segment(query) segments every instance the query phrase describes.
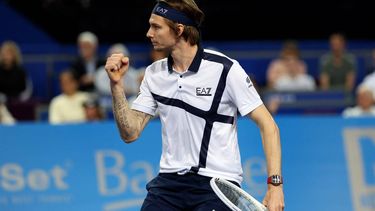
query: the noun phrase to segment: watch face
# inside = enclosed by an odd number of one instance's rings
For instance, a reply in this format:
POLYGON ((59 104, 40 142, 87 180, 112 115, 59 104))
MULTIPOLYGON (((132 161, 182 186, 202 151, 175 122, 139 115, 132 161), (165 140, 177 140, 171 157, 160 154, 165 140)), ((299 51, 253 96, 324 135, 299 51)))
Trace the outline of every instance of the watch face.
POLYGON ((279 175, 273 175, 269 177, 268 180, 268 184, 279 185, 283 183, 282 177, 279 175))
POLYGON ((272 177, 272 183, 276 184, 280 184, 281 182, 281 178, 277 176, 273 176, 275 177, 272 177))

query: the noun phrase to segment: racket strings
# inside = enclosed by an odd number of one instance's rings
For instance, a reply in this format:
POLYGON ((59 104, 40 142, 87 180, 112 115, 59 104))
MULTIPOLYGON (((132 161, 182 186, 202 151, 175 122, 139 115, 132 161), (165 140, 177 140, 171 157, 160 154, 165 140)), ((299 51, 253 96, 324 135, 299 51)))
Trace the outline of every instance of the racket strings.
POLYGON ((219 181, 216 181, 216 185, 229 200, 241 210, 245 211, 249 211, 258 210, 258 208, 257 206, 253 204, 252 200, 246 197, 238 191, 230 186, 229 186, 226 184, 219 181))
POLYGON ((237 192, 232 188, 223 183, 217 183, 217 185, 222 192, 233 204, 237 205, 240 197, 241 197, 239 193, 237 192))

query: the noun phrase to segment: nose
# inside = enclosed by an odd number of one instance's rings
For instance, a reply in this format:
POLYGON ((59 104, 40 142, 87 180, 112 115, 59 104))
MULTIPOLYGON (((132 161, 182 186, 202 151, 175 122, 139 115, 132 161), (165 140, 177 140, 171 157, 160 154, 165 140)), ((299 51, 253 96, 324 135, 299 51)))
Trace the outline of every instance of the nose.
POLYGON ((146 35, 147 38, 151 38, 152 37, 151 28, 152 27, 150 27, 147 32, 146 35))

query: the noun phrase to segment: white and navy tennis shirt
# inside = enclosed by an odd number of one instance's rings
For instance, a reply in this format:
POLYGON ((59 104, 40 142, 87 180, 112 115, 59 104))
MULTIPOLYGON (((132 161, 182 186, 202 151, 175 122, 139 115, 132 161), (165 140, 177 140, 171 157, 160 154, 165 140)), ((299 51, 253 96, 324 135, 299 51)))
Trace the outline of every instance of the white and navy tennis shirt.
POLYGON ((132 109, 153 115, 158 110, 162 126, 162 153, 160 163, 160 172, 165 173, 193 171, 201 175, 212 177, 220 177, 242 183, 242 169, 239 149, 237 139, 237 129, 236 125, 237 111, 242 115, 246 115, 263 103, 247 74, 238 62, 218 52, 199 48, 195 57, 188 70, 181 74, 172 69, 173 59, 169 57, 155 62, 147 67, 144 79, 141 85, 139 95, 132 105, 132 109))

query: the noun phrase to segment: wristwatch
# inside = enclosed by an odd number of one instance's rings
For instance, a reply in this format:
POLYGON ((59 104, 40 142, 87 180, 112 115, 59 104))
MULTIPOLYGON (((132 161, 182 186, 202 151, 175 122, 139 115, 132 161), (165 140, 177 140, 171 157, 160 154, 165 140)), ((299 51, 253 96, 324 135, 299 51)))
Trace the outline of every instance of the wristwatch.
POLYGON ((271 184, 275 186, 277 186, 281 184, 283 184, 283 180, 282 176, 278 175, 272 175, 268 177, 267 180, 267 184, 271 184))

